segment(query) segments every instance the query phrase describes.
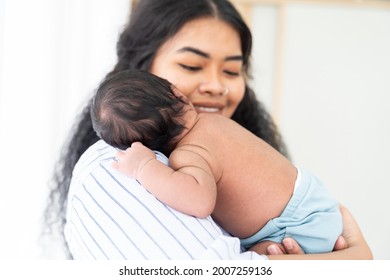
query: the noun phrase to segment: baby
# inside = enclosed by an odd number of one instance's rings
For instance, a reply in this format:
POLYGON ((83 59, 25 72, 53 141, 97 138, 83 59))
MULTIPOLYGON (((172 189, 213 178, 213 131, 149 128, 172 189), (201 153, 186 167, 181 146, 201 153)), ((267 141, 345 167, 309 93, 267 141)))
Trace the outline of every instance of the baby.
POLYGON ((324 186, 315 176, 304 170, 296 168, 290 161, 265 142, 232 120, 217 114, 198 113, 186 97, 167 81, 147 72, 127 70, 113 75, 102 82, 96 94, 91 110, 93 126, 99 137, 108 143, 125 151, 118 151, 117 156, 118 162, 113 163, 114 167, 137 180, 158 199, 167 205, 186 214, 201 217, 211 215, 219 225, 231 234, 240 238, 242 246, 262 254, 266 253, 260 244, 279 243, 287 236, 292 236, 306 253, 319 253, 331 251, 342 230, 342 223, 337 201, 333 200, 324 186), (152 150, 160 150, 169 157, 169 167, 158 161, 152 150))

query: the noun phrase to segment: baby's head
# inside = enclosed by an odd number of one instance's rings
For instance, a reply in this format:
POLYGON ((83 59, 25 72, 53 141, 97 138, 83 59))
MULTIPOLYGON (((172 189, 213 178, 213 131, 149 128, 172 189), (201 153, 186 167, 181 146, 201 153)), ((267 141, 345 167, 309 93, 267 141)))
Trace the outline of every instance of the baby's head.
POLYGON ((173 87, 171 83, 150 73, 136 70, 126 70, 109 76, 101 83, 93 100, 91 111, 91 116, 93 127, 99 137, 109 144, 118 148, 125 149, 130 146, 134 142, 139 141, 151 149, 160 151, 168 155, 173 148, 171 140, 181 134, 185 127, 181 119, 185 109, 186 103, 180 96, 174 94, 173 87))

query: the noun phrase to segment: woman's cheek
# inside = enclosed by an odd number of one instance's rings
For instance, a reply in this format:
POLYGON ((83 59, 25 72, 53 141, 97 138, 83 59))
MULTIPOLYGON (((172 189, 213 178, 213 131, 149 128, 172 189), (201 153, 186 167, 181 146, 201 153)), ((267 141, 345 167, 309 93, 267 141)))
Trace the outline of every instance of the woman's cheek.
POLYGON ((245 84, 243 83, 239 85, 235 87, 234 88, 231 93, 231 95, 229 101, 231 103, 232 111, 232 116, 244 97, 245 91, 245 84))

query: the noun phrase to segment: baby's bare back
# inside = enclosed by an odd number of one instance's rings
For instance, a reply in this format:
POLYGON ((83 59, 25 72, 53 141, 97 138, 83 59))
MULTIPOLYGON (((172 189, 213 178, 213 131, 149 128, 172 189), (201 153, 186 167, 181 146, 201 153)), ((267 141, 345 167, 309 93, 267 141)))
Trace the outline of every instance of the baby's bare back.
POLYGON ((287 159, 265 142, 230 119, 214 114, 200 114, 198 122, 182 143, 195 145, 199 146, 199 152, 203 153, 211 168, 217 183, 217 201, 212 216, 221 226, 235 236, 242 238, 250 236, 258 231, 271 219, 280 215, 291 197, 297 174, 296 168, 287 159))

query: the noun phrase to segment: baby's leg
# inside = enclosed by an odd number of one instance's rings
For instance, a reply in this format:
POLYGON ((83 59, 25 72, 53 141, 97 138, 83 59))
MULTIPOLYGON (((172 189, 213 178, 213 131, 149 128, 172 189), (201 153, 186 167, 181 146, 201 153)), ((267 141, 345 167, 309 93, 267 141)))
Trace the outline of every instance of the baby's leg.
POLYGON ((266 240, 267 241, 260 242, 254 245, 248 250, 253 251, 259 254, 268 255, 267 248, 272 244, 274 244, 278 246, 285 255, 286 253, 286 252, 282 244, 266 240))

